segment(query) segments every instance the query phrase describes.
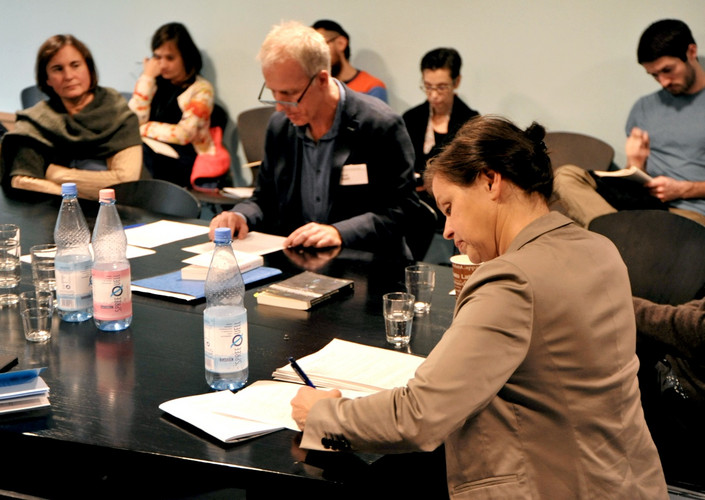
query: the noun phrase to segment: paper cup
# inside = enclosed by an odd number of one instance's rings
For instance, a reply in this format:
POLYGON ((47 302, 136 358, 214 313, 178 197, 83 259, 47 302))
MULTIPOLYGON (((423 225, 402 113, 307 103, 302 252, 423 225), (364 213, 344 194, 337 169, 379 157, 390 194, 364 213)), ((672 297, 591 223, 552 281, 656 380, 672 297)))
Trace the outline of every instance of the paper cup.
POLYGON ((467 255, 455 255, 451 257, 454 286, 456 297, 459 296, 461 291, 467 280, 480 265, 481 264, 472 263, 467 255))

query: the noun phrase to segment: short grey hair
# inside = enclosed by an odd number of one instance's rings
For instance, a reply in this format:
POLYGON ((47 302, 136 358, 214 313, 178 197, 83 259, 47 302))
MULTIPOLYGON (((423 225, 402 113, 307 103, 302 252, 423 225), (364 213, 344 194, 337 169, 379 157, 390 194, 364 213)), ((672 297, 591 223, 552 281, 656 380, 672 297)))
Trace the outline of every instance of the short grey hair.
POLYGON ((267 67, 275 63, 290 60, 297 61, 308 76, 312 77, 324 69, 330 73, 331 68, 330 51, 324 37, 317 31, 296 21, 289 21, 273 26, 263 42, 257 57, 263 67, 267 67))

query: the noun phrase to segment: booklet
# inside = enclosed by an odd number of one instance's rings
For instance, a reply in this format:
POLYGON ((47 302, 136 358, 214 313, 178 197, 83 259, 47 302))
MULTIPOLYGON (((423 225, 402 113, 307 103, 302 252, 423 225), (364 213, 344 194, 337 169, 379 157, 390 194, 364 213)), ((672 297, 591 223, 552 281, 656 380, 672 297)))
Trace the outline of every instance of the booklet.
POLYGON ((308 271, 305 271, 278 283, 271 284, 256 294, 258 304, 269 305, 301 310, 308 310, 313 306, 328 299, 341 292, 352 290, 354 286, 353 280, 333 278, 308 271))
POLYGON ((612 171, 592 171, 596 175, 605 178, 621 178, 633 181, 643 185, 654 179, 644 171, 634 166, 629 166, 631 167, 612 171))

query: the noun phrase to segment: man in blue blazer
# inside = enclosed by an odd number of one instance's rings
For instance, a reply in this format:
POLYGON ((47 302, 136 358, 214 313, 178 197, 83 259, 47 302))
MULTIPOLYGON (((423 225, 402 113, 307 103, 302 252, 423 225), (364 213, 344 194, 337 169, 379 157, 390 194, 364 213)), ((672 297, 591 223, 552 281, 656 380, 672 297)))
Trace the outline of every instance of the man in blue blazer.
POLYGON ((211 221, 211 232, 217 227, 230 227, 236 237, 242 238, 252 229, 284 235, 286 247, 349 247, 373 251, 407 251, 403 237, 408 228, 407 218, 419 207, 413 179, 414 152, 403 120, 381 101, 352 91, 330 75, 330 54, 324 38, 310 27, 290 22, 274 27, 265 40, 259 54, 265 81, 259 98, 262 103, 275 105, 277 110, 270 121, 265 142, 265 154, 252 198, 236 205, 231 211, 220 214, 211 221))

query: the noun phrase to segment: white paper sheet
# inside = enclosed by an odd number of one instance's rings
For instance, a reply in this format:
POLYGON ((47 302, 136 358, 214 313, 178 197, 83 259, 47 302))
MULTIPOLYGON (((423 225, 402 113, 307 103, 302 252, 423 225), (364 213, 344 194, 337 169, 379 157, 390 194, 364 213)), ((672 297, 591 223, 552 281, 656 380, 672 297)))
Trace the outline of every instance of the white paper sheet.
MULTIPOLYGON (((263 255, 283 249, 283 243, 286 238, 281 236, 254 231, 250 231, 244 239, 236 239, 232 245, 234 250, 259 255, 263 255)), ((187 252, 201 254, 212 251, 214 247, 214 242, 208 242, 187 247, 181 249, 187 252)))
POLYGON ((128 244, 146 248, 152 248, 169 243, 196 236, 208 234, 209 227, 193 224, 163 220, 152 223, 125 228, 128 244))

